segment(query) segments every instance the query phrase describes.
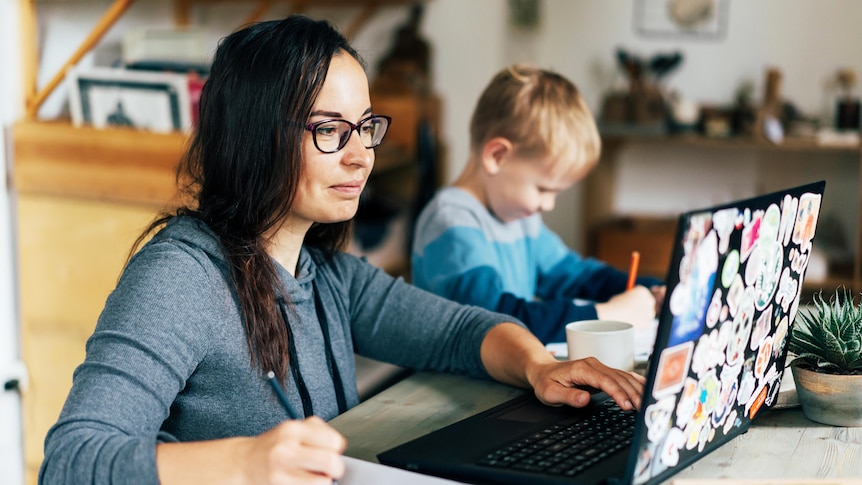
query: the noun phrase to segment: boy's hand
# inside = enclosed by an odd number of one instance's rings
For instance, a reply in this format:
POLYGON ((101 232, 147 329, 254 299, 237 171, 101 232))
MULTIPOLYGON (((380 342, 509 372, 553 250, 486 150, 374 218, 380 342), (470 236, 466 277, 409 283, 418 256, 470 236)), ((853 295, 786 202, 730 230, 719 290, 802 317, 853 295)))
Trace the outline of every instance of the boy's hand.
POLYGON ((656 315, 657 301, 652 291, 642 286, 637 286, 632 289, 612 297, 608 302, 595 304, 598 319, 627 322, 633 324, 637 330, 651 328, 656 315))

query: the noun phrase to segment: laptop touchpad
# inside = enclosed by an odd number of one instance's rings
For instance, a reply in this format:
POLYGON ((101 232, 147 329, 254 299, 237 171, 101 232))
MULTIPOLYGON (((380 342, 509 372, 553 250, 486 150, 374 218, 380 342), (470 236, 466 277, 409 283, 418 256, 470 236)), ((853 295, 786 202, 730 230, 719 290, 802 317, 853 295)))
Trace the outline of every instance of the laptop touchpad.
POLYGON ((529 402, 526 402, 512 409, 507 409, 502 411, 498 414, 493 416, 494 419, 506 420, 507 421, 528 422, 532 423, 541 421, 548 418, 548 413, 544 412, 541 408, 529 402))

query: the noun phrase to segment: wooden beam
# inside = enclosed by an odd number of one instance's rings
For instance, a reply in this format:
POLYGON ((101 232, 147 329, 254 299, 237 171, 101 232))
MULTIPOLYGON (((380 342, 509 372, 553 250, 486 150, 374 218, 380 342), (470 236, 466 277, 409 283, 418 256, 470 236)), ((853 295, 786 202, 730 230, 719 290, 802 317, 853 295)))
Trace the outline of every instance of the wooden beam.
POLYGON ((85 40, 43 89, 27 100, 26 113, 30 119, 36 118, 38 111, 46 99, 63 80, 69 70, 101 40, 104 35, 126 11, 134 2, 134 0, 116 0, 103 16, 85 40))
MULTIPOLYGON (((37 90, 38 68, 38 61, 39 57, 38 53, 37 42, 38 35, 37 28, 37 21, 36 0, 20 0, 19 5, 19 12, 21 24, 21 28, 20 33, 21 37, 22 71, 23 99, 25 103, 24 107, 26 108, 26 101, 35 98, 37 90)), ((29 114, 25 108, 25 116, 29 114)))
POLYGON ((186 27, 191 25, 191 9, 196 0, 174 0, 174 18, 176 26, 186 27))
POLYGON ((253 11, 246 18, 240 25, 245 26, 260 21, 264 14, 269 10, 273 3, 273 0, 259 0, 257 4, 253 11))
POLYGON ((378 8, 377 2, 368 2, 346 28, 344 29, 344 35, 347 39, 352 40, 365 24, 376 12, 378 8))

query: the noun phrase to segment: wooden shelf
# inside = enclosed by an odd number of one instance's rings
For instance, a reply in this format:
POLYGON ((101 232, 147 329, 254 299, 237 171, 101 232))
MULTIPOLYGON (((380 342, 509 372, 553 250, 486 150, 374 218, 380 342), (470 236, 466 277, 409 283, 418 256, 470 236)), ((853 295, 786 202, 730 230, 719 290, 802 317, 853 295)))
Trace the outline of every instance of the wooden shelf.
MULTIPOLYGON (((74 127, 69 121, 38 121, 22 120, 13 125, 14 162, 13 189, 21 193, 78 197, 99 200, 161 206, 174 197, 176 168, 187 142, 186 134, 178 132, 165 134, 122 128, 97 129, 89 126, 74 127)), ((415 167, 415 156, 411 156, 407 149, 394 139, 376 149, 375 176, 415 167)))
MULTIPOLYGON (((663 147, 673 150, 726 151, 728 157, 736 157, 743 153, 777 153, 797 154, 817 160, 820 155, 836 154, 860 179, 856 193, 846 201, 848 210, 855 209, 857 216, 855 227, 848 228, 853 259, 840 265, 830 261, 828 276, 822 281, 805 281, 803 288, 803 302, 822 288, 848 287, 857 292, 862 290, 862 146, 848 146, 819 145, 814 139, 788 138, 778 145, 754 137, 711 138, 699 135, 604 135, 603 140, 602 160, 583 182, 584 196, 582 217, 587 233, 587 256, 594 256, 625 269, 632 250, 651 243, 657 248, 665 247, 674 232, 669 229, 652 230, 658 223, 671 224, 675 221, 626 221, 628 216, 614 212, 612 198, 615 190, 619 168, 616 159, 626 146, 638 144, 638 148, 663 147)), ((670 255, 658 252, 658 256, 652 255, 653 260, 645 261, 642 254, 641 265, 651 264, 655 273, 668 265, 670 255)), ((829 194, 833 198, 839 194, 829 194)))
POLYGON ((186 142, 186 136, 182 133, 162 134, 123 128, 99 129, 88 127, 74 127, 71 123, 62 121, 42 122, 25 120, 13 124, 14 161, 13 174, 13 189, 19 193, 77 197, 99 200, 148 205, 161 207, 175 195, 175 171, 186 142))
POLYGON ((774 144, 762 139, 751 137, 739 137, 713 138, 695 134, 683 134, 679 135, 633 136, 610 135, 602 136, 603 144, 611 148, 624 144, 635 143, 670 145, 676 147, 683 147, 688 146, 696 148, 756 151, 785 151, 808 152, 831 152, 860 153, 860 146, 826 145, 818 144, 813 138, 801 138, 791 137, 785 138, 781 144, 774 144))

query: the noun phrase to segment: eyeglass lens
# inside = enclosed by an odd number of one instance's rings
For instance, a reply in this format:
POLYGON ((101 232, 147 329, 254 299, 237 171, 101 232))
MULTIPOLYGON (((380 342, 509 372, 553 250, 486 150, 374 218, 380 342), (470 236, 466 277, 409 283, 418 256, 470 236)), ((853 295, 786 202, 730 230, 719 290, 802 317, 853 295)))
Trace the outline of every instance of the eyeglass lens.
MULTIPOLYGON (((348 142, 354 128, 352 124, 344 120, 331 120, 316 126, 314 130, 315 140, 319 149, 325 152, 335 152, 343 148, 348 142)), ((364 146, 368 148, 374 148, 381 143, 388 129, 389 123, 387 118, 380 116, 371 116, 356 125, 356 129, 364 146)))

